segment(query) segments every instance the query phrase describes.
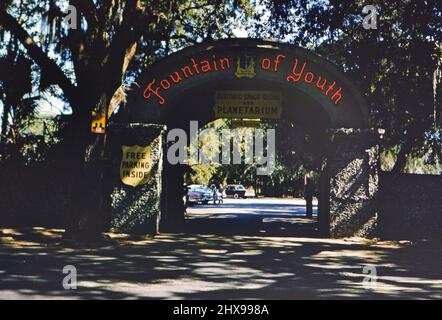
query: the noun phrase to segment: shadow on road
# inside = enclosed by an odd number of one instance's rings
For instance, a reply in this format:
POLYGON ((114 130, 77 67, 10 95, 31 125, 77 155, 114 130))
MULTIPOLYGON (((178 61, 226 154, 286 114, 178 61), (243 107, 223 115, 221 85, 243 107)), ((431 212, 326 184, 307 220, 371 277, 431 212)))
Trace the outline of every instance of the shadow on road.
POLYGON ((314 238, 315 228, 314 220, 304 218, 303 207, 297 204, 252 204, 244 202, 239 205, 226 203, 223 207, 202 206, 189 210, 186 232, 174 234, 160 234, 154 238, 116 234, 109 234, 113 242, 108 243, 66 244, 61 241, 64 230, 40 228, 0 229, 0 299, 142 299, 146 298, 171 299, 356 299, 442 298, 442 247, 440 242, 431 241, 409 242, 376 242, 363 239, 328 239, 314 238), (62 283, 64 276, 62 268, 68 264, 76 267, 78 274, 77 290, 64 290, 62 283), (369 287, 364 286, 363 266, 376 267, 377 280, 369 287))
POLYGON ((1 230, 0 243, 0 299, 33 298, 47 299, 54 298, 135 299, 144 298, 173 299, 277 299, 380 298, 441 298, 442 288, 441 248, 434 243, 424 242, 412 245, 408 243, 369 243, 363 240, 352 239, 344 240, 304 238, 171 234, 164 234, 154 238, 135 238, 125 235, 111 235, 119 244, 99 247, 84 246, 66 247, 59 244, 62 231, 42 229, 27 230, 1 230), (65 265, 74 265, 78 272, 78 286, 76 290, 64 290, 62 286, 63 275, 62 270, 65 265), (366 275, 361 272, 364 265, 376 266, 379 281, 371 288, 365 288, 362 281, 366 275), (29 238, 51 238, 42 244, 22 238, 27 234, 35 234, 29 238), (14 239, 17 233, 21 233, 20 240, 14 239))

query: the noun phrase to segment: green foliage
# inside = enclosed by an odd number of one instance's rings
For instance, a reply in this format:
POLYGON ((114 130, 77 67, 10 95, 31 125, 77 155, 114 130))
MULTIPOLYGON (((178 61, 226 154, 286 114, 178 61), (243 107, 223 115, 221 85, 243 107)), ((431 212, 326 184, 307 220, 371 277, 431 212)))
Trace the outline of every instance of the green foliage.
MULTIPOLYGON (((300 195, 302 191, 304 174, 312 170, 319 170, 318 164, 323 150, 316 140, 311 139, 306 128, 298 128, 294 130, 286 121, 281 121, 277 124, 270 120, 261 120, 259 128, 264 130, 276 127, 276 134, 278 138, 279 148, 277 147, 276 163, 274 172, 268 176, 257 176, 257 163, 246 164, 243 159, 242 164, 230 164, 208 163, 191 165, 193 172, 186 174, 185 179, 186 183, 207 184, 215 183, 224 185, 240 183, 246 187, 252 187, 258 190, 261 194, 279 196, 290 193, 300 195), (293 129, 290 135, 286 134, 287 126, 293 129), (289 137, 287 140, 282 137, 289 137)), ((217 149, 222 155, 222 144, 221 133, 223 129, 232 128, 232 121, 228 119, 217 119, 200 129, 214 129, 201 138, 199 145, 200 150, 210 145, 212 151, 217 149)), ((238 146, 243 155, 250 147, 244 138, 238 146)), ((241 134, 251 133, 251 128, 241 127, 237 130, 241 134)), ((189 149, 190 153, 194 151, 189 149)))
POLYGON ((39 94, 32 96, 37 78, 34 69, 33 63, 19 48, 18 42, 14 38, 11 38, 6 42, 9 49, 4 56, 0 56, 0 98, 2 103, 1 132, 1 161, 10 160, 27 164, 43 161, 46 157, 48 150, 59 140, 55 137, 58 127, 57 120, 50 118, 41 116, 39 112, 39 102, 41 98, 39 94))
POLYGON ((371 126, 387 129, 383 144, 387 147, 401 145, 397 169, 404 169, 409 155, 421 157, 430 152, 433 157, 441 157, 442 140, 439 130, 442 123, 435 123, 435 115, 441 110, 440 85, 432 88, 434 73, 442 58, 442 9, 438 0, 422 1, 374 2, 378 9, 377 29, 365 30, 362 25, 362 8, 366 3, 355 1, 283 1, 261 0, 261 4, 273 13, 252 33, 256 35, 288 40, 296 44, 314 49, 333 62, 342 66, 363 92, 371 110, 371 126), (435 95, 440 98, 434 100, 435 95))
MULTIPOLYGON (((89 114, 91 109, 100 107, 100 101, 109 101, 118 88, 132 82, 143 69, 154 61, 192 44, 206 40, 231 37, 236 28, 246 29, 252 37, 278 39, 315 50, 344 69, 363 92, 371 110, 371 126, 385 128, 384 148, 398 148, 394 168, 407 171, 409 161, 419 160, 422 165, 440 163, 442 158, 442 140, 440 118, 440 85, 434 85, 434 73, 441 59, 442 12, 438 0, 387 2, 374 3, 379 8, 378 29, 366 31, 362 26, 362 10, 364 3, 356 1, 240 0, 216 1, 212 0, 124 1, 71 1, 79 13, 78 30, 69 29, 62 21, 68 1, 54 0, 19 0, 15 1, 2 1, 0 6, 1 22, 9 21, 6 28, 0 28, 0 38, 6 47, 0 49, 0 81, 10 84, 0 86, 3 105, 3 141, 34 115, 35 105, 21 100, 32 91, 35 98, 45 90, 53 90, 54 86, 61 88, 62 94, 57 94, 70 105, 74 113, 89 114), (134 56, 128 55, 134 43, 138 46, 134 56), (6 19, 9 14, 19 26, 6 19), (127 69, 120 67, 127 58, 127 69), (30 45, 25 39, 35 42, 30 45), (23 37, 23 31, 30 35, 23 37)), ((303 163, 311 170, 321 166, 323 156, 317 146, 322 146, 321 137, 309 132, 282 143, 288 146, 278 156, 279 163, 298 169, 303 163)), ((288 133, 292 124, 282 122, 276 127, 288 133)), ((116 106, 106 106, 112 112, 116 106)), ((243 172, 253 172, 242 167, 243 172)))
MULTIPOLYGON (((7 46, 0 48, 0 93, 3 104, 3 115, 2 142, 11 137, 12 133, 24 132, 24 128, 33 126, 33 118, 37 117, 38 101, 40 95, 46 92, 50 92, 67 102, 74 115, 83 114, 89 115, 91 109, 101 108, 112 114, 121 99, 115 99, 114 105, 101 105, 101 101, 110 101, 114 94, 125 90, 125 85, 133 81, 140 71, 152 62, 173 52, 200 41, 232 36, 234 30, 252 11, 251 2, 246 0, 235 0, 219 1, 205 0, 153 1, 149 0, 133 1, 104 1, 20 0, 18 1, 2 1, 0 8, 0 38, 7 46), (78 14, 77 29, 69 28, 63 20, 68 3, 75 6, 78 14), (26 95, 33 94, 33 103, 21 100, 26 95), (133 56, 131 50, 136 46, 137 50, 133 56)), ((40 134, 31 137, 32 128, 25 134, 10 140, 9 144, 15 144, 14 150, 23 149, 28 142, 27 150, 41 150, 36 144, 42 143, 48 139, 40 134)), ((74 120, 70 132, 83 124, 79 121, 74 120)), ((87 143, 85 139, 78 137, 73 140, 87 143)), ((1 153, 12 152, 10 146, 1 153)))
MULTIPOLYGON (((432 174, 436 175, 442 173, 442 165, 441 161, 437 158, 432 158, 433 153, 429 151, 421 157, 414 156, 410 156, 407 160, 404 170, 404 172, 410 173, 423 174, 432 174)), ((400 149, 398 145, 387 149, 382 152, 380 156, 381 164, 381 169, 385 171, 390 171, 392 170, 397 159, 397 155, 400 149)))

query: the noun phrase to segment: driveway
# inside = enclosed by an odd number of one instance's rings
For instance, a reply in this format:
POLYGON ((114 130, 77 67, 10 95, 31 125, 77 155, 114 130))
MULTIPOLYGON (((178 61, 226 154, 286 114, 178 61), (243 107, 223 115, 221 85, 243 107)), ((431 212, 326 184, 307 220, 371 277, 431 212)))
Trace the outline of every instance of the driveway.
POLYGON ((442 298, 442 247, 440 242, 426 241, 415 242, 403 241, 394 242, 365 240, 356 238, 342 239, 326 239, 315 237, 315 220, 304 218, 301 200, 233 200, 217 207, 211 205, 192 208, 188 211, 187 227, 184 233, 158 235, 154 237, 137 237, 121 234, 109 234, 111 240, 105 243, 68 245, 61 242, 62 229, 29 228, 25 229, 0 229, 0 299, 229 299, 327 299, 332 298, 359 299, 424 298, 442 298), (63 278, 73 273, 64 274, 63 269, 68 265, 75 267, 77 274, 76 289, 67 290, 63 288, 63 278))

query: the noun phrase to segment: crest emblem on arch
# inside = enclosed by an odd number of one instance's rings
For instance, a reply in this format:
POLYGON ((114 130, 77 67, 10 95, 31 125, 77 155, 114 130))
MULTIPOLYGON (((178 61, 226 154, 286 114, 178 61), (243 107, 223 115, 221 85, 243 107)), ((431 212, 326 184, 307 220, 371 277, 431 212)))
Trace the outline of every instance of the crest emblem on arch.
POLYGON ((122 145, 122 156, 120 166, 120 176, 122 183, 130 186, 134 187, 146 184, 149 180, 152 174, 152 159, 151 154, 152 150, 152 146, 140 146, 138 145, 130 146, 122 145))
POLYGON ((256 76, 255 67, 255 62, 252 56, 247 54, 243 54, 238 58, 237 63, 237 68, 235 73, 236 77, 241 78, 243 77, 252 78, 256 76))

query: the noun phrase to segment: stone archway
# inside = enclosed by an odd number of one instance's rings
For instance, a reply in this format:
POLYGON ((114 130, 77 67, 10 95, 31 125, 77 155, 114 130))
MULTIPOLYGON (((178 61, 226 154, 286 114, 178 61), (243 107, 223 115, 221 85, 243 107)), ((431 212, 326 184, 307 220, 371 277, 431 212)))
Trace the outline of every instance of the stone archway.
POLYGON ((184 126, 187 121, 197 119, 204 123, 211 121, 224 112, 224 108, 215 105, 215 96, 221 92, 243 91, 247 90, 281 92, 283 116, 296 116, 321 130, 327 130, 330 139, 327 152, 327 161, 321 181, 320 224, 323 234, 337 237, 357 234, 368 235, 376 223, 376 211, 373 205, 377 188, 377 136, 374 131, 368 129, 368 109, 359 91, 339 68, 313 52, 291 45, 260 40, 242 39, 230 39, 200 44, 175 53, 151 66, 137 80, 122 114, 122 122, 111 130, 108 156, 111 160, 109 175, 112 201, 109 209, 116 228, 122 231, 141 230, 148 225, 156 233, 161 219, 170 225, 181 217, 172 215, 176 209, 159 193, 152 194, 152 189, 161 190, 164 183, 171 185, 170 181, 160 178, 164 164, 161 151, 164 146, 164 124, 170 128, 184 126), (136 187, 123 185, 115 173, 121 165, 122 155, 121 144, 128 145, 151 145, 154 151, 150 158, 157 172, 148 183, 136 187), (147 193, 151 194, 148 202, 145 198, 147 193))

